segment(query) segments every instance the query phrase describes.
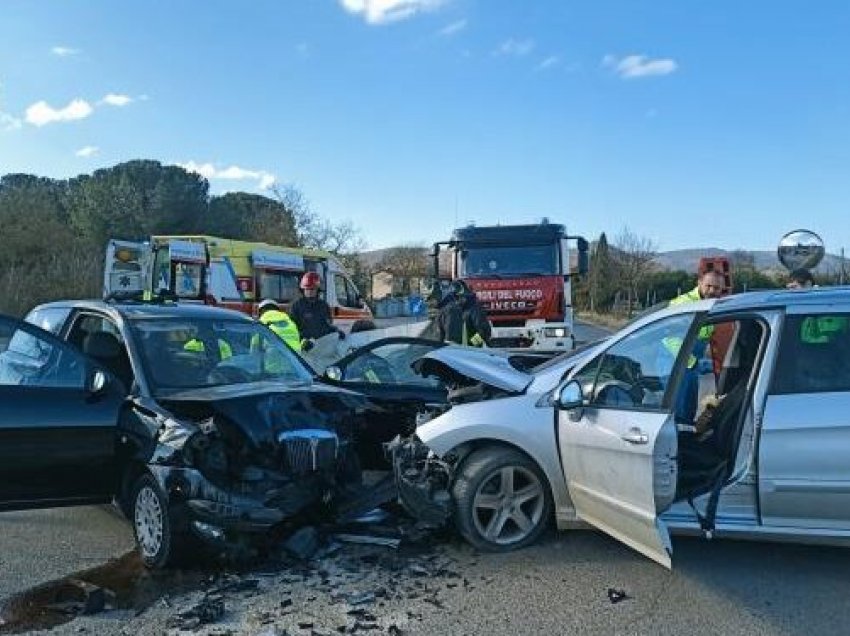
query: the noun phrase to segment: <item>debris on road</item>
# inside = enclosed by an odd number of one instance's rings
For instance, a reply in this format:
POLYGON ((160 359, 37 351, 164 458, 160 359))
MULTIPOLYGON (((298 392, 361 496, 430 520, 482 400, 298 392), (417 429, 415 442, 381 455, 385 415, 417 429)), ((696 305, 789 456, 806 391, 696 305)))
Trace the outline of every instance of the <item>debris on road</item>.
POLYGON ((612 604, 616 604, 630 598, 625 591, 612 588, 608 588, 607 593, 608 599, 612 604))

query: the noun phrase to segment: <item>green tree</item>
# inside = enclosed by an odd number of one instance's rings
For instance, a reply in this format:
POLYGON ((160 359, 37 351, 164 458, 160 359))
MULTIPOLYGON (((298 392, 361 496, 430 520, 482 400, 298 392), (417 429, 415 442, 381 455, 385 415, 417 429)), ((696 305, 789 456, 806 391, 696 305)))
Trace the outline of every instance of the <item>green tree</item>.
POLYGON ((203 233, 217 235, 239 240, 260 241, 283 246, 295 246, 299 244, 292 212, 281 202, 261 195, 238 192, 212 197, 209 206, 209 213, 203 225, 203 233))
POLYGON ((85 240, 94 245, 103 245, 110 238, 140 239, 155 234, 187 234, 197 232, 204 224, 208 209, 208 182, 202 177, 177 166, 165 166, 156 161, 136 160, 96 171, 92 176, 85 175, 71 181, 70 218, 75 228, 85 240))

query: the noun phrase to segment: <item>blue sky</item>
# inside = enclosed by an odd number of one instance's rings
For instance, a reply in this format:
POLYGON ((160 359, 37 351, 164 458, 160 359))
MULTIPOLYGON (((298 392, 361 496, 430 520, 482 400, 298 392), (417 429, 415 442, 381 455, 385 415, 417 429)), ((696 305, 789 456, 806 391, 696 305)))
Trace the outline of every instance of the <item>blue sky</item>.
POLYGON ((188 165, 210 177, 214 192, 241 189, 260 192, 273 181, 298 185, 322 216, 358 223, 372 248, 444 239, 456 224, 535 221, 545 216, 566 224, 571 232, 593 237, 605 229, 611 236, 626 225, 664 249, 703 246, 773 249, 782 233, 803 225, 822 233, 831 252, 850 242, 850 4, 844 0, 792 1, 624 0, 206 0, 202 1, 4 0, 0 14, 0 172, 27 172, 62 178, 138 157, 188 165))

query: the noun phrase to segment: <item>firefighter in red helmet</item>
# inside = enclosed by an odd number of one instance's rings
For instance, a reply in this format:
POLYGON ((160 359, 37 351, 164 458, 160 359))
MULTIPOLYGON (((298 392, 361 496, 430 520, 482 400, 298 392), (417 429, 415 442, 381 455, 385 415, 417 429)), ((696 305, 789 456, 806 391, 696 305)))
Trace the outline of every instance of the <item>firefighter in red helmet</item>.
POLYGON ((291 318, 297 326, 302 339, 302 350, 307 351, 312 347, 312 342, 319 338, 335 332, 339 334, 340 340, 345 337, 344 333, 333 325, 330 307, 319 295, 321 280, 317 272, 307 272, 301 277, 300 286, 303 296, 294 302, 289 313, 291 318))

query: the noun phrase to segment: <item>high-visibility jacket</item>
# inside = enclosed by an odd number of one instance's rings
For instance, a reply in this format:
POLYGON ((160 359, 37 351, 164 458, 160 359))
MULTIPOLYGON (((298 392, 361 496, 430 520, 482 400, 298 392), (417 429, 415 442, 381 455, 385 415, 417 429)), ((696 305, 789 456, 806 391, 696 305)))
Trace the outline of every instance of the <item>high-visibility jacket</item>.
POLYGON ((301 351, 301 340, 298 328, 295 323, 286 312, 279 310, 268 310, 260 316, 259 321, 270 329, 288 345, 295 351, 301 351))
MULTIPOLYGON (((674 306, 691 302, 696 302, 702 300, 698 286, 693 289, 676 297, 669 302, 669 306, 674 306)), ((676 358, 683 343, 683 339, 676 337, 665 337, 662 342, 665 348, 676 358)), ((714 332, 714 325, 707 325, 700 328, 698 335, 698 341, 705 343, 709 341, 714 332)), ((696 363, 697 359, 694 355, 690 355, 688 361, 688 368, 692 368, 696 363)))
MULTIPOLYGON (((196 338, 191 339, 184 346, 184 350, 195 353, 202 353, 205 351, 205 347, 204 343, 196 338)), ((232 349, 228 343, 223 340, 219 339, 218 342, 219 351, 221 360, 225 360, 230 358, 233 356, 232 349)))

